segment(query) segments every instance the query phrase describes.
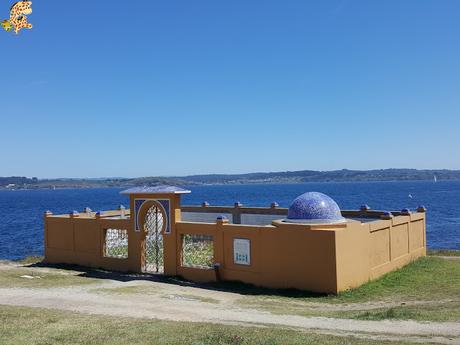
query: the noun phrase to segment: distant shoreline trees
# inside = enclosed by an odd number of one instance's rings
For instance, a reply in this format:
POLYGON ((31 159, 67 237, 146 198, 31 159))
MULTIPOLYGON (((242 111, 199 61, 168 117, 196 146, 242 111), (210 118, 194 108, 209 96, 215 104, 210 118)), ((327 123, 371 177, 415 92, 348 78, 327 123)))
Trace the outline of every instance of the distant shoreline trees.
POLYGON ((263 172, 243 174, 216 174, 162 177, 158 176, 134 178, 72 178, 42 179, 13 176, 9 177, 0 177, 0 188, 18 189, 59 188, 92 188, 142 186, 169 185, 177 185, 181 186, 192 185, 233 184, 253 184, 258 183, 262 184, 279 183, 334 182, 398 181, 445 180, 460 180, 460 170, 449 170, 445 169, 435 170, 400 169, 360 170, 350 170, 345 169, 332 171, 318 171, 310 170, 275 172, 263 172))

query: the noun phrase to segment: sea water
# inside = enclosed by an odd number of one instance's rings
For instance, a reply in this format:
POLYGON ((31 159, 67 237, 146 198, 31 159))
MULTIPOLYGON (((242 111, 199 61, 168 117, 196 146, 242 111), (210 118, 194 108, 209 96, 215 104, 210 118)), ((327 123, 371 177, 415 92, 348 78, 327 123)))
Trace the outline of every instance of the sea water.
MULTIPOLYGON (((399 181, 395 182, 340 182, 289 184, 211 185, 203 186, 190 186, 191 193, 183 196, 182 205, 199 205, 204 201, 217 205, 232 206, 237 200, 247 206, 268 206, 275 201, 282 207, 288 207, 294 198, 307 191, 319 191, 327 194, 337 201, 341 209, 357 209, 365 203, 375 210, 400 210, 404 208, 414 209, 421 204, 427 208, 427 243, 429 248, 460 249, 460 181, 399 181)), ((69 212, 75 210, 80 211, 89 206, 93 211, 115 209, 121 204, 129 207, 128 197, 120 194, 120 189, 113 188, 95 189, 20 190, 14 191, 4 190, 0 191, 0 259, 18 259, 32 255, 43 255, 43 212, 49 210, 56 214, 69 212)))

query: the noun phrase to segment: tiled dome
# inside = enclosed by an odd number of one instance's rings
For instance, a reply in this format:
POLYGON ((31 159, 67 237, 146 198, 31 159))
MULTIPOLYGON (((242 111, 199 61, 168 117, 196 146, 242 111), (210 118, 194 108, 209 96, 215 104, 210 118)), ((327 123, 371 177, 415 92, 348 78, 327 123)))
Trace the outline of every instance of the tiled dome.
POLYGON ((302 223, 337 223, 344 222, 345 218, 342 217, 340 209, 336 202, 331 198, 323 193, 315 192, 307 192, 296 198, 291 205, 288 212, 287 222, 302 223))

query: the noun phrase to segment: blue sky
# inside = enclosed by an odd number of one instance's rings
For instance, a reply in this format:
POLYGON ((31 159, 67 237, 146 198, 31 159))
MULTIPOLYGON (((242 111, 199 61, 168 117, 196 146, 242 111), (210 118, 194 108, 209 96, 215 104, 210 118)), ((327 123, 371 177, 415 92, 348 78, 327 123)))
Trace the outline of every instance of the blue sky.
MULTIPOLYGON (((35 27, 18 34, 0 32, 0 176, 77 177, 173 175, 312 169, 316 170, 394 168, 402 167, 460 169, 460 1, 357 1, 255 0, 71 1, 35 0, 29 20, 35 27)), ((0 18, 7 17, 11 1, 0 0, 0 18)))

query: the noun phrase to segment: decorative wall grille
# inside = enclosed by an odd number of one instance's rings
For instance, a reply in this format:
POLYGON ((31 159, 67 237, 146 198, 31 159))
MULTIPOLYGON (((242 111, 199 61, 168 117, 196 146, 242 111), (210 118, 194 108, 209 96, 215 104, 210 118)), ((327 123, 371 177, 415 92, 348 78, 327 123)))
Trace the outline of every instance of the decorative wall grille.
POLYGON ((184 234, 182 237, 182 266, 188 267, 207 268, 212 268, 213 266, 214 251, 213 246, 213 237, 210 235, 184 234))
POLYGON ((144 270, 145 272, 162 273, 164 269, 164 262, 163 237, 162 233, 164 225, 164 218, 163 214, 157 206, 152 206, 147 212, 144 225, 145 231, 147 232, 145 242, 145 265, 144 270))
POLYGON ((125 229, 105 229, 105 235, 104 256, 113 258, 124 259, 128 258, 128 231, 125 229))

